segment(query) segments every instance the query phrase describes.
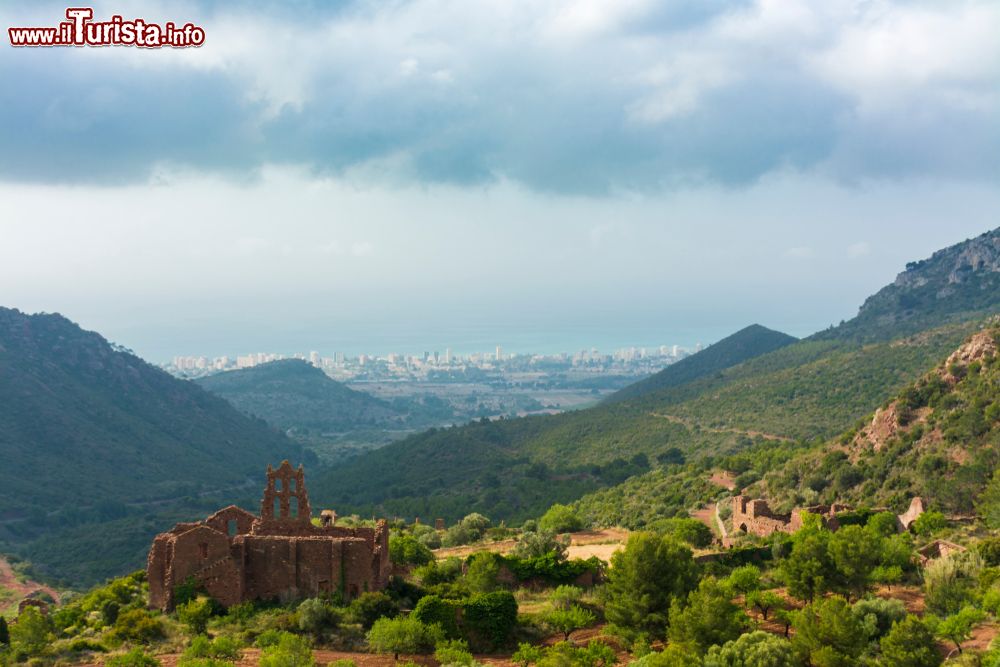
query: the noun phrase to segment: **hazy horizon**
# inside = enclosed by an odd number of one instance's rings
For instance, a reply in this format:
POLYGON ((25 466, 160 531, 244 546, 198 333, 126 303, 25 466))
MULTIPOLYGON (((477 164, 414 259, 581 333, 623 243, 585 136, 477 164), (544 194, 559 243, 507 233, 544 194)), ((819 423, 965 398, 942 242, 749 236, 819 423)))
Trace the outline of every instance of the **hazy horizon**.
MULTIPOLYGON (((501 344, 510 351, 570 351, 575 347, 710 343, 754 322, 801 337, 853 316, 862 302, 914 260, 995 227, 1000 200, 1000 43, 990 28, 1000 22, 1000 5, 980 0, 945 6, 930 2, 630 2, 480 3, 422 0, 405 3, 163 3, 122 0, 94 3, 95 19, 116 15, 202 25, 206 44, 186 49, 0 47, 0 65, 9 76, 0 99, 0 138, 0 303, 26 311, 57 311, 156 362, 178 355, 221 355, 247 351, 402 352, 501 344)), ((64 18, 65 4, 18 1, 4 4, 7 26, 53 26, 64 18)))

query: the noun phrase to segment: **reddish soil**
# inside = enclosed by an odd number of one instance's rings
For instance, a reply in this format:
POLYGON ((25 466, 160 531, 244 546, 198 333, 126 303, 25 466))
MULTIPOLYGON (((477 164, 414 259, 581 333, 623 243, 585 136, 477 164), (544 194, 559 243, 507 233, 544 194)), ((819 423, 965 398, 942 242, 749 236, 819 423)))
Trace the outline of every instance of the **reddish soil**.
POLYGON ((9 563, 4 559, 0 557, 0 587, 14 591, 15 595, 13 602, 16 605, 20 600, 25 598, 38 591, 45 592, 58 602, 60 598, 59 593, 50 587, 29 580, 25 582, 19 581, 9 563))
POLYGON ((729 471, 715 471, 709 479, 710 482, 716 485, 731 491, 735 489, 735 478, 729 471))

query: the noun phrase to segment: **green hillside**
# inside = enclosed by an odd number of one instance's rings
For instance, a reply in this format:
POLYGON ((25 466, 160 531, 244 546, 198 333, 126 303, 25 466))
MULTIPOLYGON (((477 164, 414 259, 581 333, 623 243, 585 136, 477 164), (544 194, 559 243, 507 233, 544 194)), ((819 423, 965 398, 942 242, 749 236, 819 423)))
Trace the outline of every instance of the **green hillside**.
MULTIPOLYGON (((249 480, 257 481, 267 463, 290 457, 300 461, 303 449, 259 420, 249 419, 223 400, 193 384, 175 378, 56 314, 31 315, 0 307, 0 475, 0 549, 26 553, 37 538, 63 533, 76 524, 97 524, 114 518, 154 512, 204 493, 228 492, 232 495, 245 491, 249 480)), ((55 574, 63 574, 56 563, 37 562, 55 574)))
POLYGON ((386 402, 362 392, 355 391, 332 379, 322 371, 303 360, 289 359, 264 364, 250 368, 220 373, 195 380, 200 386, 224 398, 245 413, 259 417, 276 427, 294 434, 318 434, 398 423, 405 419, 407 415, 399 412, 386 402))
POLYGON ((742 329, 696 354, 678 361, 650 377, 628 386, 609 397, 606 402, 619 402, 644 396, 669 387, 681 386, 731 367, 747 360, 773 351, 794 343, 797 339, 789 335, 755 324, 742 329))
POLYGON ((737 452, 760 438, 774 442, 832 438, 933 367, 968 335, 982 318, 1000 309, 1000 290, 983 288, 994 279, 997 230, 913 264, 889 286, 867 301, 855 320, 752 358, 719 343, 691 357, 691 366, 700 365, 699 356, 711 352, 704 364, 711 372, 686 371, 676 379, 637 389, 633 398, 557 416, 499 422, 484 433, 480 424, 414 436, 330 470, 319 481, 316 491, 342 509, 385 510, 404 515, 432 512, 450 519, 474 510, 499 518, 517 519, 588 486, 595 489, 613 484, 613 477, 602 473, 605 466, 649 464, 681 455, 688 459, 737 452), (534 466, 544 466, 544 477, 531 484, 519 473, 534 466), (720 360, 742 360, 723 368, 720 360))
POLYGON ((975 502, 1000 461, 1000 328, 994 327, 974 334, 957 350, 931 370, 828 445, 794 458, 768 476, 754 491, 768 494, 780 507, 837 501, 863 505, 884 505, 902 512, 913 495, 921 496, 930 506, 947 513, 969 514, 975 510, 975 502))

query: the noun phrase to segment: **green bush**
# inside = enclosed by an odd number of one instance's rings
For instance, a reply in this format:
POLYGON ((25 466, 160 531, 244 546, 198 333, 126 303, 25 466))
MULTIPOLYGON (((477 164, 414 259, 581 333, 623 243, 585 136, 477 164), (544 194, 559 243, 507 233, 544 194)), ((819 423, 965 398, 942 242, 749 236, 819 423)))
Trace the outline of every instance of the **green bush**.
POLYGON ((144 609, 131 609, 119 614, 114 626, 113 635, 122 640, 147 644, 165 637, 164 625, 161 620, 144 609))
POLYGON ((104 663, 105 667, 159 667, 160 661, 147 654, 140 648, 134 648, 125 654, 123 654, 109 657, 104 663))
POLYGON ((391 537, 389 541, 389 552, 391 561, 396 564, 403 565, 424 565, 433 561, 434 556, 430 549, 423 543, 411 535, 405 534, 391 537))
POLYGON ((517 623, 518 605, 513 595, 505 590, 489 593, 475 595, 467 601, 464 607, 463 622, 473 643, 480 644, 492 648, 496 648, 506 643, 517 623))
POLYGON ((928 537, 943 529, 947 525, 947 521, 941 512, 933 511, 926 511, 919 516, 912 524, 913 530, 919 535, 928 537))
POLYGON ((420 654, 426 654, 432 652, 437 643, 443 639, 443 634, 439 626, 433 625, 427 625, 411 617, 383 618, 376 621, 367 635, 369 646, 378 653, 391 653, 398 662, 399 653, 420 654))
POLYGON ((186 626, 191 634, 197 635, 205 633, 208 622, 213 613, 214 605, 212 599, 202 596, 200 596, 176 607, 177 619, 186 626))
POLYGON ((301 602, 297 608, 299 629, 318 638, 328 631, 334 629, 339 625, 340 617, 339 611, 325 601, 317 598, 311 598, 301 602))
POLYGON ((459 602, 443 599, 436 595, 429 595, 420 599, 412 612, 412 616, 423 623, 429 625, 435 624, 440 626, 445 636, 450 639, 458 639, 461 635, 458 623, 459 612, 461 607, 459 602))
POLYGON ((305 638, 288 633, 282 633, 277 643, 263 649, 259 663, 259 667, 312 667, 315 663, 309 643, 305 638))
POLYGON ((583 523, 575 509, 569 506, 556 503, 551 506, 538 522, 539 530, 557 533, 577 532, 583 528, 583 523))
POLYGON ((458 639, 452 640, 444 640, 437 643, 435 651, 435 658, 442 666, 453 665, 461 665, 470 667, 476 663, 466 641, 458 639))
POLYGON ((395 617, 400 611, 389 595, 383 592, 366 592, 351 602, 348 608, 347 615, 349 619, 362 625, 365 629, 369 629, 379 619, 385 617, 395 617))

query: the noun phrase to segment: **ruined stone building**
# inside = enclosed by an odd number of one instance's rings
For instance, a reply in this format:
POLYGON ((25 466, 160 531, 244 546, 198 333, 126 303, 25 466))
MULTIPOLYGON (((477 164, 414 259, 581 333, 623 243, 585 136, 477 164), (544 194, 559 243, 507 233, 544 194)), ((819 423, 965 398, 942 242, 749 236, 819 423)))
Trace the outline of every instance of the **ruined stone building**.
MULTIPOLYGON (((796 508, 789 514, 781 514, 772 511, 765 499, 751 499, 745 496, 739 495, 733 498, 733 502, 731 519, 734 530, 765 537, 775 532, 793 533, 802 527, 802 514, 807 513, 818 515, 825 526, 831 530, 837 530, 840 524, 837 518, 838 513, 849 511, 850 507, 844 504, 820 505, 796 508)), ((897 527, 901 530, 907 530, 915 519, 923 513, 924 509, 921 498, 913 497, 906 513, 897 516, 897 527)))
POLYGON ((248 600, 295 599, 338 591, 347 599, 355 598, 363 592, 383 589, 387 585, 391 568, 388 550, 388 528, 383 520, 374 528, 349 528, 335 526, 333 513, 323 512, 321 526, 314 526, 302 467, 295 469, 285 460, 277 470, 269 466, 259 517, 236 506, 226 507, 200 522, 177 524, 171 531, 156 535, 148 556, 147 570, 150 593, 150 607, 169 611, 174 608, 176 587, 190 579, 226 607, 248 600))

